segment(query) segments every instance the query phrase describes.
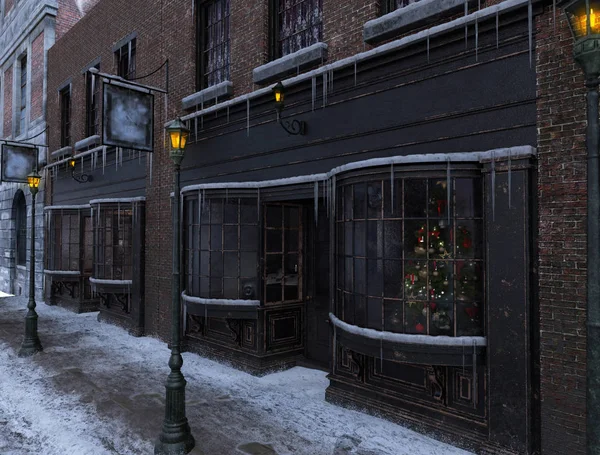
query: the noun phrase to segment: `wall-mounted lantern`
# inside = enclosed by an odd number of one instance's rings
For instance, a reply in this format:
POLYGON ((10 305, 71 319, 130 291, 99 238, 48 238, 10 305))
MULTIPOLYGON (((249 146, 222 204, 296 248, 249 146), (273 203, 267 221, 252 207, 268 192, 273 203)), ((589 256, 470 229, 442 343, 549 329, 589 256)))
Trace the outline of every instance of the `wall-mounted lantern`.
POLYGON ((75 172, 76 159, 69 159, 68 164, 71 169, 71 175, 74 180, 80 183, 84 183, 93 181, 93 177, 91 175, 81 172, 78 176, 75 172))
POLYGON ((277 111, 277 116, 278 122, 287 133, 293 135, 304 135, 306 132, 306 124, 304 121, 283 119, 281 115, 284 107, 285 90, 283 85, 280 80, 272 89, 277 111))

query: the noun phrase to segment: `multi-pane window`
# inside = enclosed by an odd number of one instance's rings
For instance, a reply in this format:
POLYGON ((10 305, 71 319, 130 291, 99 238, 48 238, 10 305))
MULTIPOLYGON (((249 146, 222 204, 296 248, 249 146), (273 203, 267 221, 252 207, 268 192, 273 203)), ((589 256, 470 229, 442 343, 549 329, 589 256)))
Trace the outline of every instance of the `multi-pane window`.
POLYGON ((26 244, 27 234, 27 211, 25 198, 22 192, 19 191, 16 196, 15 204, 16 226, 15 224, 16 234, 16 264, 26 266, 26 254, 27 248, 26 244))
POLYGON ((264 255, 265 263, 263 280, 265 288, 264 293, 266 303, 275 303, 297 301, 302 298, 302 238, 301 207, 292 205, 266 205, 264 213, 264 255))
POLYGON ((204 200, 199 208, 199 198, 190 198, 185 199, 184 263, 186 290, 188 295, 204 298, 256 300, 257 296, 257 272, 259 235, 258 228, 258 211, 256 198, 215 198, 204 200))
POLYGON ((95 240, 94 271, 93 275, 95 279, 114 280, 132 280, 132 261, 133 257, 132 240, 132 210, 130 205, 125 208, 114 205, 95 206, 94 234, 95 240))
POLYGON ((475 177, 431 178, 395 178, 392 185, 389 177, 378 180, 346 183, 339 187, 337 194, 336 234, 337 240, 337 269, 336 286, 337 313, 348 323, 380 330, 401 333, 460 336, 465 335, 481 335, 483 331, 483 217, 481 180, 475 177), (449 203, 447 190, 451 190, 449 203))
POLYGON ((382 0, 381 5, 382 10, 382 14, 386 14, 393 11, 404 7, 417 2, 421 0, 382 0))
POLYGON ((201 3, 198 13, 198 23, 197 27, 198 39, 198 88, 202 89, 220 83, 229 79, 230 63, 230 30, 229 26, 230 10, 230 0, 213 0, 201 3))
MULTIPOLYGON (((86 73, 86 137, 97 135, 99 134, 99 120, 100 116, 99 113, 100 85, 96 77, 92 72, 88 71, 86 73)), ((99 70, 99 64, 94 67, 99 70)))
POLYGON ((115 57, 117 69, 117 75, 125 79, 131 80, 135 78, 136 64, 136 40, 134 37, 115 52, 115 57))
POLYGON ((18 113, 19 117, 16 126, 17 129, 16 134, 17 136, 25 131, 26 112, 27 94, 27 57, 23 56, 20 60, 19 68, 20 72, 19 85, 20 89, 19 94, 19 108, 18 113))
POLYGON ((316 43, 322 41, 322 4, 323 0, 272 0, 272 55, 273 58, 278 58, 292 53, 316 43))
POLYGON ((60 121, 61 128, 60 132, 61 142, 61 147, 65 147, 71 145, 71 91, 70 84, 59 92, 60 102, 60 110, 61 114, 60 121))
POLYGON ((49 228, 48 269, 52 270, 67 271, 80 271, 79 259, 80 255, 80 217, 78 211, 53 211, 50 216, 48 230, 49 228))

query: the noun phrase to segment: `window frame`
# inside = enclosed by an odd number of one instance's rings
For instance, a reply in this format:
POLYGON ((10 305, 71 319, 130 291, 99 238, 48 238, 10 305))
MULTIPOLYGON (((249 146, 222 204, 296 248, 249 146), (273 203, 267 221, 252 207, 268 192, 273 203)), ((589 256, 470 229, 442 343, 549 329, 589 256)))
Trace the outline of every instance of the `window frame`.
MULTIPOLYGON (((100 99, 101 95, 100 90, 100 84, 98 80, 96 80, 96 75, 88 69, 85 73, 86 101, 86 123, 85 125, 86 137, 88 137, 100 134, 100 114, 99 110, 100 106, 100 99)), ((92 67, 99 71, 100 69, 100 64, 98 63, 92 67)))
MULTIPOLYGON (((323 0, 302 0, 298 3, 294 5, 294 7, 307 1, 310 2, 318 2, 320 5, 320 20, 319 24, 320 30, 319 35, 321 36, 317 40, 303 47, 284 54, 281 49, 281 43, 280 4, 281 0, 269 0, 269 60, 275 60, 307 47, 323 40, 323 0)), ((291 37, 303 32, 301 31, 297 31, 285 39, 291 39, 291 37)), ((310 24, 302 31, 306 31, 315 25, 310 24)))
POLYGON ((72 113, 71 90, 71 83, 59 90, 60 119, 60 139, 61 147, 66 147, 71 145, 71 127, 72 113))
POLYGON ((120 77, 127 80, 134 80, 136 76, 137 46, 137 37, 133 37, 125 43, 114 52, 115 58, 115 66, 116 70, 115 73, 120 77))
MULTIPOLYGON (((196 18, 196 84, 197 90, 202 90, 226 81, 230 79, 231 57, 231 29, 230 25, 231 11, 231 7, 230 0, 200 0, 197 5, 196 18), (208 75, 206 73, 208 65, 207 61, 209 52, 205 49, 210 40, 206 38, 208 25, 207 9, 211 6, 222 2, 225 4, 222 8, 224 16, 220 22, 226 31, 222 34, 226 35, 225 39, 211 49, 225 46, 225 51, 222 51, 226 64, 217 69, 213 70, 212 73, 224 71, 224 75, 221 80, 210 83, 208 75)), ((217 23, 209 25, 214 28, 217 23)))
POLYGON ((28 61, 27 54, 25 54, 19 58, 19 92, 18 115, 15 124, 15 135, 18 136, 25 132, 26 128, 27 106, 27 79, 28 75, 27 68, 28 61))
POLYGON ((398 0, 381 0, 381 15, 384 15, 405 7, 413 3, 419 2, 421 0, 401 0, 402 4, 398 6, 398 0))
POLYGON ((133 280, 134 258, 134 239, 135 207, 130 203, 123 203, 111 202, 93 205, 94 214, 93 225, 93 260, 92 275, 94 279, 105 280, 120 280, 129 281, 133 280), (107 251, 110 251, 110 265, 107 261, 107 251), (107 216, 110 216, 110 226, 107 222, 107 216), (122 241, 127 244, 123 246, 118 244, 122 241), (107 230, 110 230, 110 236, 107 238, 107 230), (118 252, 120 248, 124 249, 122 253, 118 252), (120 269, 120 274, 115 272, 120 269), (110 243, 106 241, 110 237, 110 243), (115 258, 120 259, 115 262, 115 258))

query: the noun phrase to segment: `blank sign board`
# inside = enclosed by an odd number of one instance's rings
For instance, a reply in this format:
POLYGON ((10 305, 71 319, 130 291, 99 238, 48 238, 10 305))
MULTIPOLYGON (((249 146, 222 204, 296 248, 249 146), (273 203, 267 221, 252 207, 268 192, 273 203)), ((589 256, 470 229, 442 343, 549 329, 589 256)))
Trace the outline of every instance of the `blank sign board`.
POLYGON ((2 144, 1 169, 0 179, 4 182, 12 182, 27 183, 27 175, 37 168, 37 161, 38 151, 37 147, 15 145, 11 144, 2 144))
POLYGON ((153 97, 152 93, 147 93, 119 85, 113 85, 105 83, 103 87, 103 144, 113 146, 153 152, 153 97))

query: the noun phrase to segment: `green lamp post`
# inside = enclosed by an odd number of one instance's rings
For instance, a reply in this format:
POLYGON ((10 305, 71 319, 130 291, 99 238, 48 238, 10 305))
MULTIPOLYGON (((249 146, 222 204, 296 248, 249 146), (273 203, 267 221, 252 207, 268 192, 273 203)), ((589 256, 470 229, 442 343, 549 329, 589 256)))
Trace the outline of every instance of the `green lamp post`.
POLYGON ((574 40, 574 58, 584 71, 587 91, 587 129, 586 133, 587 161, 587 359, 586 374, 587 382, 586 413, 587 453, 591 455, 600 453, 600 381, 600 234, 599 227, 600 205, 599 168, 599 136, 600 132, 599 109, 600 43, 600 0, 576 0, 562 2, 574 40))
POLYGON ((165 416, 162 431, 155 445, 155 455, 172 454, 187 454, 196 446, 187 419, 185 409, 185 390, 186 382, 181 371, 183 363, 180 348, 181 323, 180 288, 180 166, 183 159, 189 131, 180 119, 176 119, 169 124, 166 129, 170 142, 170 156, 174 165, 173 185, 174 197, 172 230, 173 228, 173 249, 172 306, 172 330, 171 355, 168 363, 171 370, 166 382, 166 401, 165 416))
POLYGON ((18 354, 21 357, 29 356, 41 351, 43 349, 39 338, 37 328, 38 316, 35 310, 36 306, 35 297, 35 199, 38 192, 41 177, 35 169, 27 176, 27 181, 29 186, 32 198, 30 245, 30 272, 29 289, 28 312, 25 319, 25 336, 18 354))

